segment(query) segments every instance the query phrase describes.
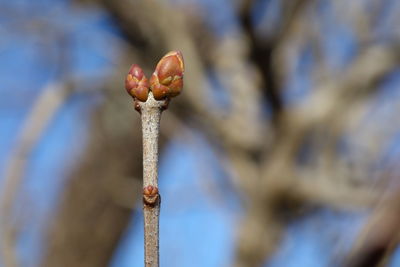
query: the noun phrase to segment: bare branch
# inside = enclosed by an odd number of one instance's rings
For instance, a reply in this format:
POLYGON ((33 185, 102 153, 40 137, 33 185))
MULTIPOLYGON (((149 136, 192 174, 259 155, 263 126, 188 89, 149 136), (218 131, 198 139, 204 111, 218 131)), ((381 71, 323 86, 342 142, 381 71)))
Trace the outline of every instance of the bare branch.
POLYGON ((10 156, 5 175, 4 185, 2 186, 0 215, 1 221, 1 238, 3 258, 6 266, 14 267, 19 266, 18 261, 18 257, 15 253, 16 245, 16 236, 18 231, 12 222, 13 214, 13 205, 16 201, 17 194, 23 181, 24 173, 31 152, 50 122, 69 94, 69 88, 64 84, 49 84, 42 92, 34 104, 31 111, 25 121, 17 141, 16 146, 10 156))

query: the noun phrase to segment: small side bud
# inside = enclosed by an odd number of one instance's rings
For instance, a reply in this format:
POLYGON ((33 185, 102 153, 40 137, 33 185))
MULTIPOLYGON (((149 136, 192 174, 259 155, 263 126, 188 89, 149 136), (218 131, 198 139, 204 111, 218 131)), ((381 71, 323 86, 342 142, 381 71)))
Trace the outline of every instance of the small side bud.
POLYGON ((135 100, 134 102, 134 106, 135 110, 139 112, 141 115, 141 107, 138 101, 139 100, 135 100))
POLYGON ((183 58, 182 54, 178 51, 171 51, 164 56, 158 63, 155 70, 150 79, 150 87, 156 100, 160 100, 176 96, 181 92, 183 85, 184 65, 183 58))
POLYGON ((133 64, 130 69, 128 75, 126 76, 125 83, 125 88, 130 95, 136 99, 140 101, 144 102, 147 100, 149 91, 149 83, 143 72, 143 71, 138 65, 134 64, 133 64))
POLYGON ((160 197, 159 198, 158 188, 154 186, 150 185, 144 188, 143 189, 143 200, 145 204, 149 206, 153 206, 158 202, 160 197))
POLYGON ((143 194, 147 196, 153 196, 158 193, 158 188, 151 185, 148 186, 143 189, 143 194))

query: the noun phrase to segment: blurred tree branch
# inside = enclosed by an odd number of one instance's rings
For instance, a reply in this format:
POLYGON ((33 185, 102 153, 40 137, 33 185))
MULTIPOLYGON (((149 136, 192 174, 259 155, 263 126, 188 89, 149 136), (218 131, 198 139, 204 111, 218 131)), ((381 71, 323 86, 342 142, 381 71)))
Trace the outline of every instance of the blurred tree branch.
MULTIPOLYGON (((318 133, 321 126, 330 128, 330 122, 335 121, 331 128, 336 133, 325 143, 333 145, 346 128, 345 114, 350 114, 353 104, 366 105, 377 89, 380 81, 399 64, 396 45, 392 47, 369 45, 363 48, 340 80, 330 73, 320 73, 327 68, 313 67, 321 78, 311 96, 303 105, 293 108, 283 106, 282 96, 288 60, 293 60, 290 56, 290 49, 299 49, 308 44, 307 36, 318 45, 321 36, 311 32, 310 21, 306 18, 310 9, 316 8, 315 1, 282 1, 283 14, 273 35, 267 40, 257 34, 251 19, 251 11, 255 1, 246 1, 238 12, 243 27, 235 35, 220 37, 205 34, 206 38, 200 39, 184 26, 188 18, 183 14, 174 12, 171 7, 154 1, 121 1, 117 3, 105 0, 99 2, 111 13, 133 46, 138 46, 145 52, 147 63, 161 52, 179 47, 187 57, 188 71, 186 79, 192 81, 173 110, 186 124, 193 118, 199 123, 199 129, 207 134, 212 142, 223 149, 227 159, 234 167, 233 178, 249 210, 244 220, 238 244, 238 266, 259 266, 275 250, 287 222, 281 218, 280 210, 284 209, 294 219, 304 207, 323 205, 344 208, 354 205, 368 207, 376 200, 377 196, 370 193, 367 186, 357 186, 350 183, 352 173, 338 181, 325 177, 305 177, 297 171, 297 156, 311 134, 318 133), (205 66, 214 70, 223 87, 232 95, 229 112, 221 114, 208 107, 214 105, 202 88, 207 77, 205 66), (270 129, 269 121, 261 115, 262 103, 259 98, 264 93, 274 112, 274 121, 278 127, 274 130, 270 129), (213 49, 202 50, 203 45, 213 49), (236 127, 247 131, 235 131, 236 127), (341 190, 331 190, 339 186, 341 190)), ((335 163, 323 173, 335 173, 335 163)), ((325 155, 336 161, 331 152, 325 155)), ((205 24, 200 22, 190 26, 194 27, 205 24)), ((190 13, 198 22, 202 19, 190 13)))
POLYGON ((21 134, 8 164, 5 176, 4 187, 2 185, 0 218, 1 218, 2 247, 3 257, 6 266, 18 266, 18 257, 14 254, 16 242, 16 230, 11 218, 13 218, 12 213, 18 192, 20 188, 26 167, 26 164, 31 152, 49 123, 58 109, 64 102, 69 90, 63 84, 51 84, 46 87, 38 98, 25 122, 25 125, 22 127, 21 134))
MULTIPOLYGON (((381 92, 382 81, 399 66, 399 40, 392 36, 378 43, 374 31, 385 1, 373 1, 374 8, 367 12, 362 4, 345 1, 329 1, 325 4, 331 9, 336 20, 346 24, 354 36, 357 48, 342 69, 337 70, 328 62, 332 52, 326 49, 326 33, 318 14, 323 10, 321 1, 277 1, 281 4, 275 29, 265 34, 252 21, 253 11, 258 1, 240 1, 236 11, 238 25, 235 30, 220 36, 207 27, 207 17, 196 13, 196 6, 176 6, 166 2, 150 0, 93 0, 75 2, 97 4, 109 13, 124 36, 112 40, 124 48, 123 55, 115 61, 117 75, 111 77, 101 92, 109 99, 95 110, 90 129, 90 142, 80 165, 72 171, 48 237, 49 243, 43 262, 44 266, 107 266, 121 234, 129 221, 131 210, 130 202, 139 194, 140 183, 135 177, 140 177, 140 153, 133 148, 139 147, 140 133, 125 121, 136 121, 125 106, 121 81, 127 64, 133 59, 146 69, 150 69, 158 57, 168 50, 181 49, 185 56, 187 69, 185 91, 171 107, 170 124, 161 126, 169 139, 180 129, 187 131, 194 128, 205 134, 227 166, 227 172, 240 195, 246 210, 238 234, 236 266, 256 267, 262 265, 277 248, 288 223, 322 206, 334 209, 363 209, 373 207, 385 185, 371 192, 372 180, 368 167, 374 164, 377 156, 365 155, 355 160, 359 173, 352 170, 342 153, 337 148, 342 138, 367 114, 371 103, 381 92), (292 73, 302 53, 310 49, 313 59, 311 69, 300 74, 310 76, 309 92, 294 104, 288 104, 285 97, 292 73), (221 89, 229 95, 229 104, 223 109, 213 97, 221 89), (310 150, 306 163, 299 160, 305 148, 310 150), (218 82, 218 86, 210 85, 210 72, 218 82), (355 176, 361 177, 356 184, 355 176)), ((375 207, 371 220, 360 234, 359 243, 350 256, 353 267, 378 261, 391 252, 395 228, 398 224, 397 218, 390 216, 398 208, 390 202, 375 207), (387 230, 377 237, 374 228, 384 224, 387 230)), ((363 141, 371 154, 378 155, 389 136, 379 133, 367 135, 363 141)), ((17 187, 4 194, 5 211, 9 209, 17 187)), ((23 162, 16 161, 8 167, 21 178, 23 162)), ((29 135, 29 141, 21 141, 20 146, 33 147, 38 134, 29 135)), ((18 158, 26 158, 25 149, 18 149, 18 158)), ((42 118, 36 129, 44 128, 47 118, 42 118)), ((55 110, 60 103, 54 101, 46 108, 55 110)), ((18 185, 18 179, 10 179, 18 185)), ((30 134, 29 129, 21 135, 30 134)))
POLYGON ((391 255, 399 244, 400 240, 399 230, 400 228, 400 193, 398 189, 385 194, 381 200, 376 206, 366 224, 362 230, 356 244, 350 254, 344 266, 349 267, 364 267, 385 266, 389 263, 391 255))

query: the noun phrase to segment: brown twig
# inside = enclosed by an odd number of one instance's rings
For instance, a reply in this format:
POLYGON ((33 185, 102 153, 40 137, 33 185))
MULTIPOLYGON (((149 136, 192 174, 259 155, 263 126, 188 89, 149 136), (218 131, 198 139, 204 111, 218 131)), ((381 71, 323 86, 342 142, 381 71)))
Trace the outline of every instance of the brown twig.
POLYGON ((144 218, 145 248, 145 266, 159 266, 159 230, 160 198, 158 190, 158 176, 157 172, 158 168, 158 146, 159 130, 162 108, 166 101, 159 101, 155 100, 151 91, 146 102, 138 102, 141 111, 143 142, 143 202, 144 218))
POLYGON ((158 155, 158 143, 161 113, 167 108, 171 97, 177 96, 181 92, 183 85, 183 81, 184 67, 182 54, 177 51, 173 51, 166 54, 159 62, 149 82, 141 69, 138 65, 134 64, 131 67, 125 81, 125 87, 127 91, 134 99, 134 105, 136 110, 141 114, 142 122, 143 146, 143 193, 144 227, 145 267, 159 267, 159 220, 161 199, 158 188, 158 177, 157 173, 158 155))

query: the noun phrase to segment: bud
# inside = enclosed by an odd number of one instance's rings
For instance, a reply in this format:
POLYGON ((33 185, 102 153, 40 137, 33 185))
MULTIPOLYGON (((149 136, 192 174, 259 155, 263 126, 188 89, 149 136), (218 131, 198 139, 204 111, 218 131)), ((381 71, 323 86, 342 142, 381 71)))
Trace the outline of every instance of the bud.
POLYGON ((158 194, 158 188, 151 185, 146 186, 148 187, 143 188, 143 195, 148 196, 153 196, 157 194, 158 194))
POLYGON ((183 85, 184 64, 182 54, 178 51, 171 51, 164 56, 158 63, 155 70, 150 80, 150 87, 156 100, 160 100, 166 98, 173 97, 177 95, 181 92, 183 85))
POLYGON ((144 74, 142 69, 137 65, 133 64, 130 69, 128 74, 125 80, 125 87, 128 93, 133 97, 139 100, 140 101, 144 102, 147 100, 149 91, 149 84, 147 79, 144 74))
POLYGON ((146 186, 148 187, 143 188, 143 198, 144 204, 151 207, 152 206, 156 205, 160 201, 160 197, 158 192, 158 188, 154 186, 150 185, 146 186))

